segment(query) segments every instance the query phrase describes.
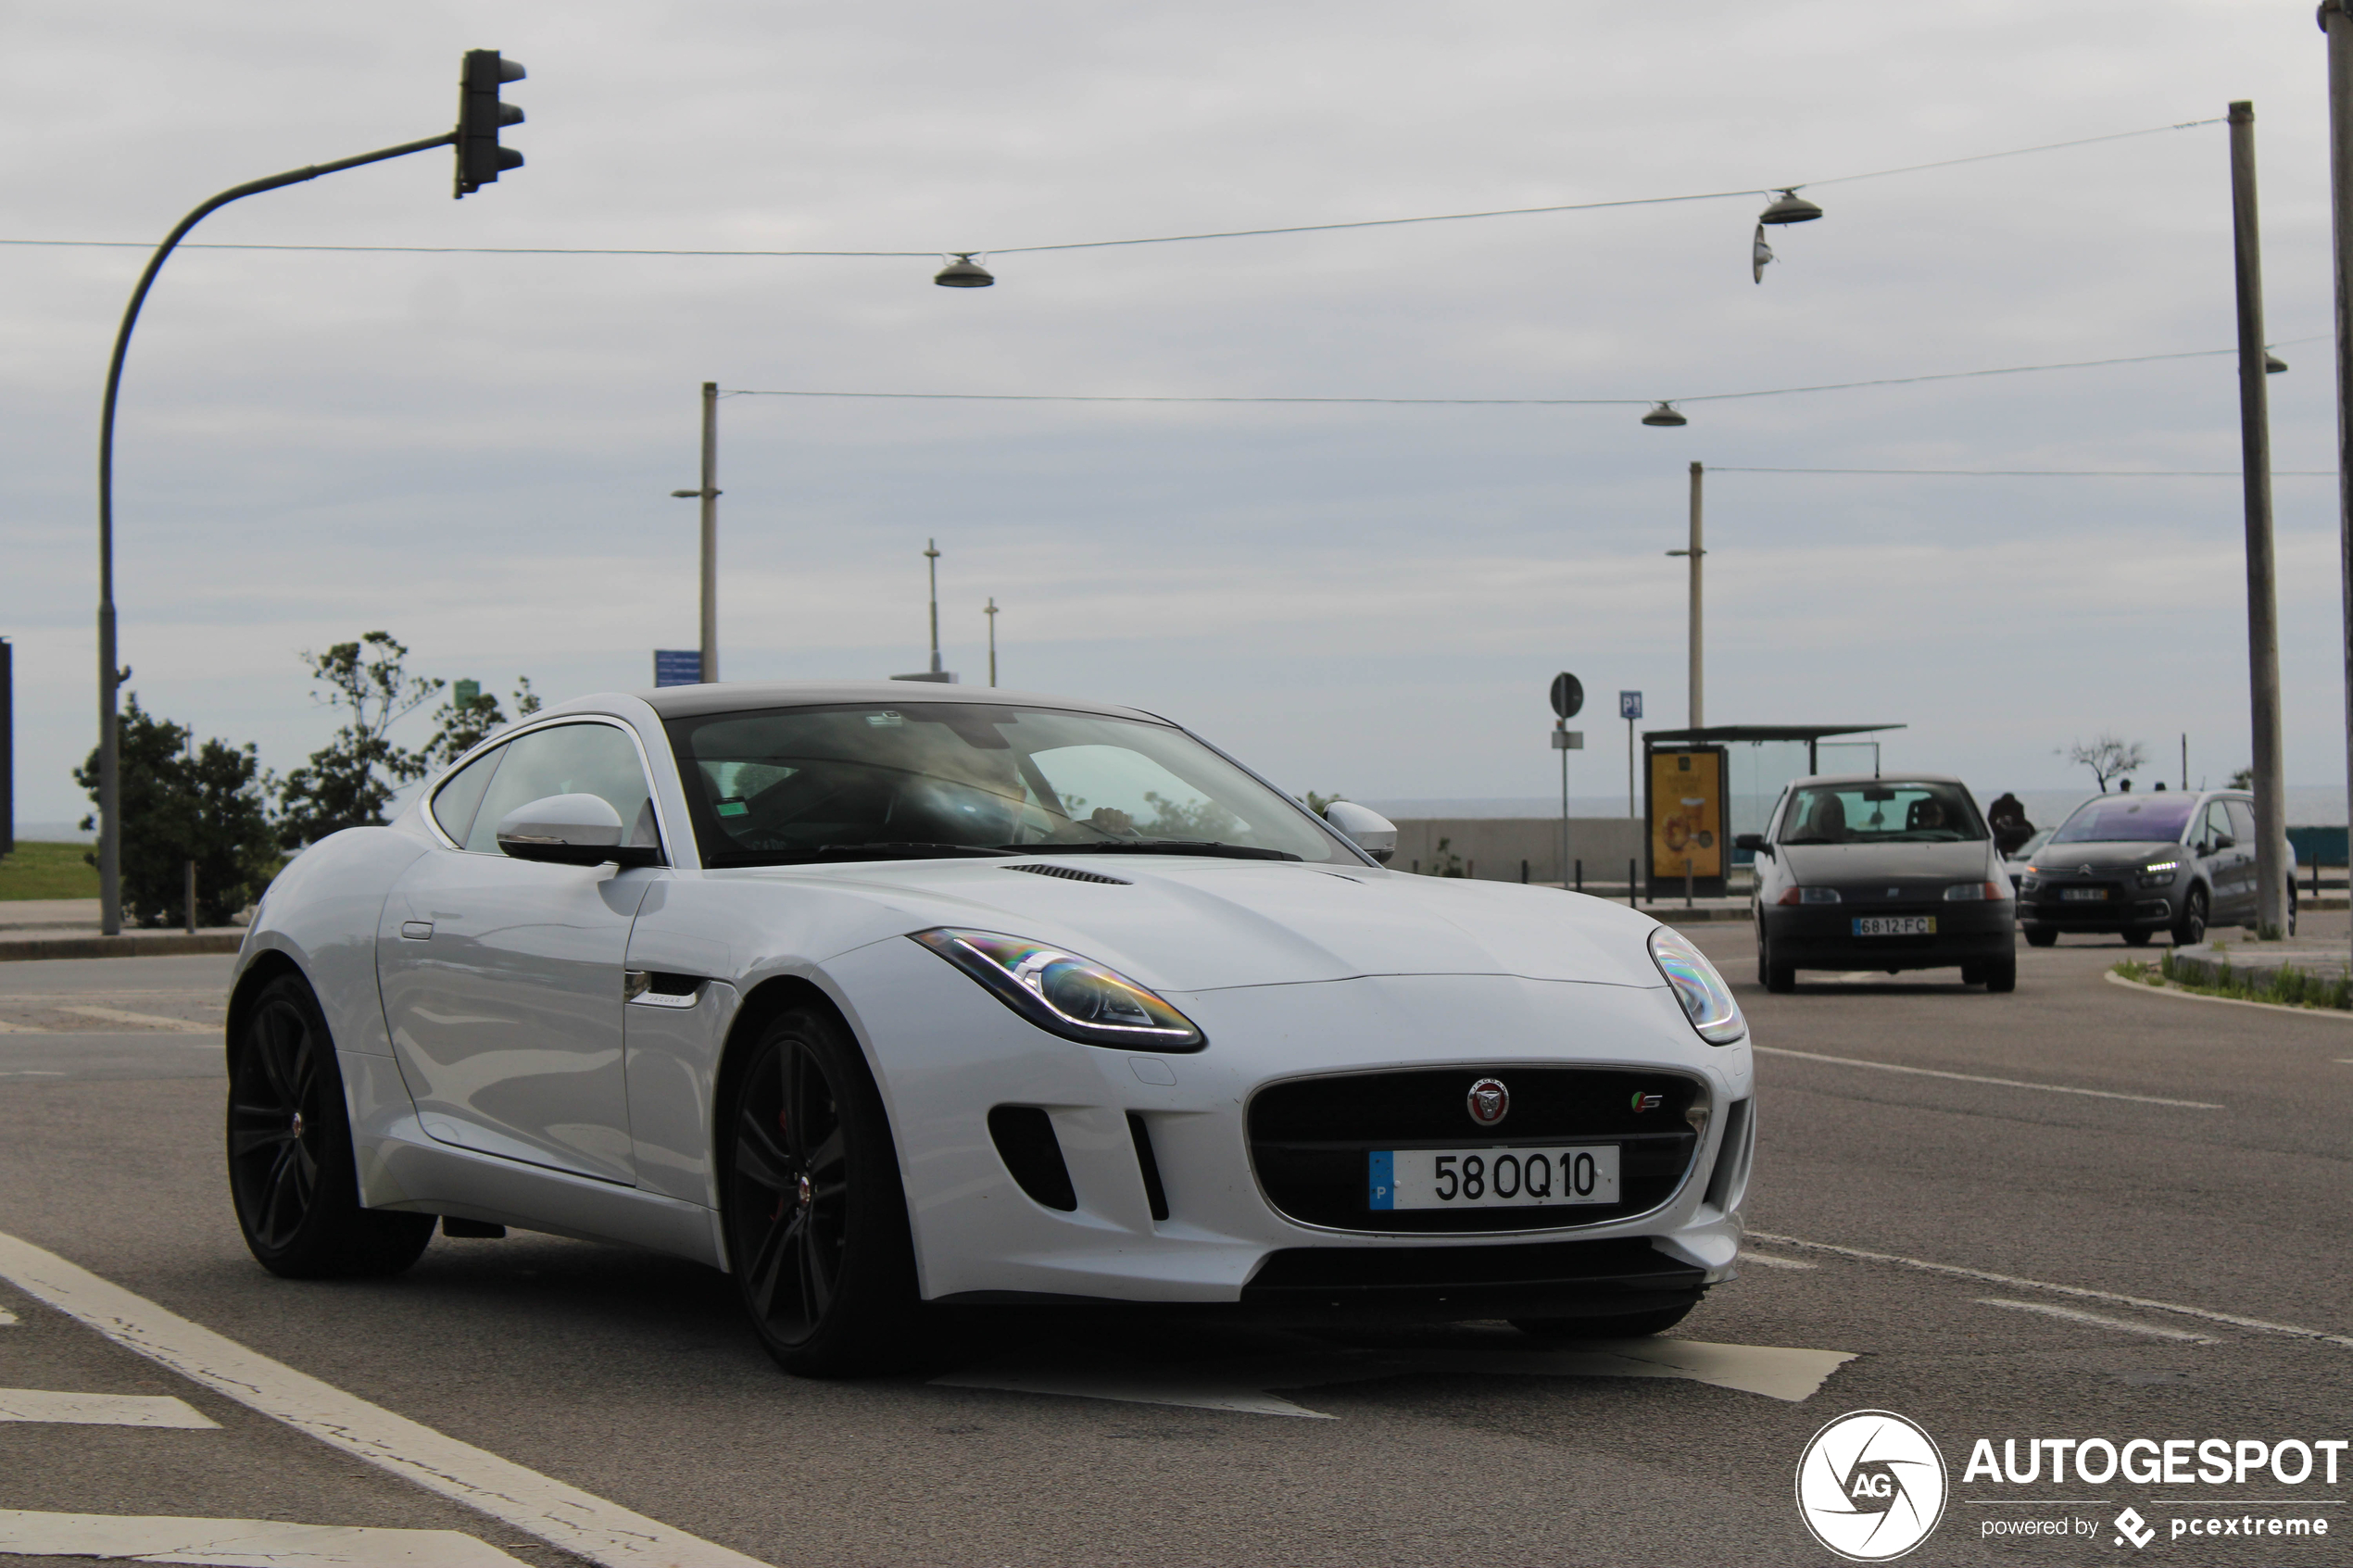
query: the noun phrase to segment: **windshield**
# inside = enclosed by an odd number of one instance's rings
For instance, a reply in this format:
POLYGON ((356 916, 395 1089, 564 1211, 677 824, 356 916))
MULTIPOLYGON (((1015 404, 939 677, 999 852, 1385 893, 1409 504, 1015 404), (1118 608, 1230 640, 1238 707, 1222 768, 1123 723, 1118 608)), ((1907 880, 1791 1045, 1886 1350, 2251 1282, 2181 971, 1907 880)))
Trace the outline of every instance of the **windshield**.
POLYGON ((711 867, 1043 851, 1154 852, 1155 847, 1200 846, 1199 853, 1357 864, 1353 857, 1298 807, 1173 726, 1066 711, 977 704, 913 702, 889 706, 844 704, 698 716, 668 721, 703 861, 711 867))
POLYGON ((1783 815, 1778 842, 1786 845, 1966 841, 1985 839, 1988 834, 1966 791, 1957 784, 1937 782, 1873 782, 1798 788, 1783 815))
POLYGON ((2060 827, 2050 841, 2055 844, 2082 842, 2161 842, 2177 840, 2190 819, 2197 800, 2187 794, 2164 797, 2153 796, 2145 798, 2120 796, 2095 798, 2084 803, 2060 827))

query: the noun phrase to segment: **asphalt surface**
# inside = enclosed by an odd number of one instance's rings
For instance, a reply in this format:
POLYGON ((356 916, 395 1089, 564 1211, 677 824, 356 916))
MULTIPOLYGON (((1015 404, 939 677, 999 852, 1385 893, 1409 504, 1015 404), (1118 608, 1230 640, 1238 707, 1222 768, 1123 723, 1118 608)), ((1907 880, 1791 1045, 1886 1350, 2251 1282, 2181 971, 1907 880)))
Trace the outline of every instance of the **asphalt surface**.
MULTIPOLYGON (((826 1385, 780 1375, 739 1324, 727 1281, 684 1262, 547 1237, 436 1242, 396 1281, 297 1285, 263 1274, 240 1245, 220 1170, 220 1017, 226 958, 0 964, 0 1228, 246 1347, 464 1442, 767 1563, 1825 1563, 1792 1498, 1799 1454, 1825 1422, 1857 1409, 1899 1411, 1933 1435, 1951 1474, 1944 1523, 1906 1562, 2056 1562, 2128 1555, 2109 1522, 2129 1504, 2158 1529, 2145 1553, 2182 1562, 2340 1562, 2353 1555, 2353 1451, 2334 1487, 2254 1474, 2246 1485, 2018 1484, 1962 1475, 1976 1439, 2353 1438, 2353 1299, 2348 1294, 2345 1082, 2353 1072, 2353 1019, 2297 1016, 2129 990, 2103 978, 2127 949, 2085 937, 2020 953, 2020 990, 2001 997, 1931 977, 1813 976, 1787 997, 1756 986, 1748 931, 1693 932, 1735 982, 1760 1047, 1760 1144, 1749 1206, 1753 1255, 1671 1337, 1852 1354, 1800 1399, 1678 1378, 1604 1375, 1502 1324, 1322 1336, 1152 1316, 991 1323, 941 1356, 965 1381, 1051 1382, 1111 1398, 943 1386, 920 1377, 826 1385), (2220 1516, 2331 1518, 2326 1538, 2172 1539, 2173 1521, 2220 1516), (1987 1538, 1989 1522, 2061 1518, 2074 1536, 1987 1538)), ((531 1563, 577 1560, 209 1391, 0 1282, 1 1388, 174 1396, 217 1426, 167 1429, 0 1420, 0 1509, 461 1531, 531 1563)))

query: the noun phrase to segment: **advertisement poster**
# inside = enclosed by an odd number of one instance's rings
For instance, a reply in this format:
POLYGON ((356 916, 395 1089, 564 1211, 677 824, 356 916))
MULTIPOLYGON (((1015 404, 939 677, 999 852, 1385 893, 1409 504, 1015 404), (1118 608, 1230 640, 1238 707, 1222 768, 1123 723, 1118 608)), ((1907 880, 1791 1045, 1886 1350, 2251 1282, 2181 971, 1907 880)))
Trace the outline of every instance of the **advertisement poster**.
POLYGON ((1654 751, 1650 759, 1650 855, 1653 878, 1680 881, 1687 872, 1696 881, 1720 879, 1724 874, 1726 847, 1723 841, 1724 803, 1723 789, 1725 754, 1720 747, 1654 751))

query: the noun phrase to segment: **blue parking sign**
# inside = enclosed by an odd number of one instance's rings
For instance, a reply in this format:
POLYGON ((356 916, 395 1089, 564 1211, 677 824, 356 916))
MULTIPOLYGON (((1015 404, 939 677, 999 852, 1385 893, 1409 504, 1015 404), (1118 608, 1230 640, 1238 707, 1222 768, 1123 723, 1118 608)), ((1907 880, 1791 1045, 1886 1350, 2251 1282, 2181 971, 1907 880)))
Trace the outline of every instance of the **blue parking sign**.
POLYGON ((1621 691, 1618 695, 1620 718, 1632 721, 1643 718, 1643 704, 1642 694, 1639 691, 1621 691))
POLYGON ((654 653, 655 686, 661 687, 701 684, 700 649, 673 650, 658 648, 654 653))

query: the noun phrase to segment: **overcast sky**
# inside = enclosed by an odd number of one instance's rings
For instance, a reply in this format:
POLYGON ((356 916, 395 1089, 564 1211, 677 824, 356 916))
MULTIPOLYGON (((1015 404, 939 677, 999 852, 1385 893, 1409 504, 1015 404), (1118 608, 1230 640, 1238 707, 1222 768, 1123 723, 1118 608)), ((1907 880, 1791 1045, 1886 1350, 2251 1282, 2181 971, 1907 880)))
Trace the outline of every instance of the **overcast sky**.
MULTIPOLYGON (((936 289, 937 258, 789 259, 183 252, 166 269, 132 352, 120 432, 118 523, 122 655, 143 704, 291 767, 328 736, 298 655, 382 627, 408 641, 420 672, 565 696, 648 683, 650 649, 695 643, 695 483, 698 384, 767 390, 1507 397, 1661 397, 2231 346, 2233 333, 2225 132, 2219 125, 1812 191, 1829 216, 1774 235, 1780 259, 1752 283, 1747 247, 1762 197, 1342 232, 998 257, 992 290, 936 289)), ((2236 97, 2258 105, 2270 335, 2278 344, 2330 332, 2323 48, 2309 0, 1606 5, 1576 0, 1107 5, 135 4, 9 7, 0 67, 0 239, 154 241, 204 195, 246 179, 446 130, 462 49, 495 46, 527 63, 523 170, 453 203, 447 154, 432 153, 243 201, 197 231, 211 243, 961 250, 1763 187, 2216 117, 2236 97)), ((1687 467, 2236 469, 2235 373, 2226 358, 1691 406, 1685 430, 1643 428, 1637 409, 982 404, 733 397, 722 404, 723 654, 729 679, 887 675, 925 662, 924 541, 937 535, 949 666, 985 680, 983 601, 997 599, 1003 684, 1143 705, 1197 727, 1288 785, 1380 797, 1541 796, 1555 785, 1545 683, 1568 668, 1594 693, 1595 788, 1609 776, 1616 690, 1643 689, 1654 724, 1682 723, 1687 467)), ((1889 763, 1961 771, 1984 794, 2078 783, 2057 748, 2111 729, 2217 783, 2248 759, 2243 523, 2233 480, 1880 478, 1724 472, 1708 483, 1708 704, 1712 722, 1904 722, 1889 763)), ((19 817, 58 821, 87 809, 68 773, 94 743, 94 433, 107 351, 141 252, 0 245, 0 633, 16 643, 19 817)), ((2345 756, 2334 485, 2283 477, 2278 517, 2289 783, 2340 784, 2345 756)), ((2278 469, 2332 469, 2334 388, 2322 341, 2287 346, 2271 387, 2278 469)))

